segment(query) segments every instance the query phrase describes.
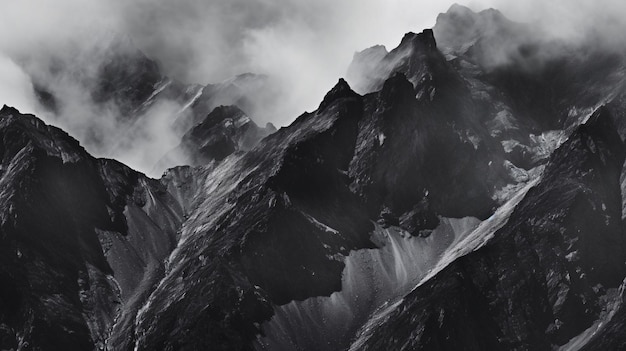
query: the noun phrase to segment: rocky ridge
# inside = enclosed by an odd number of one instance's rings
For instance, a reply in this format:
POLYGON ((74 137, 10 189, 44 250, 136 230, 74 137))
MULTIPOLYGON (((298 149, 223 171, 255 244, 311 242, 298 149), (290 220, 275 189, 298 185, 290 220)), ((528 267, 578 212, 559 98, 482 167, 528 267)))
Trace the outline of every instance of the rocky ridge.
POLYGON ((530 71, 527 59, 487 62, 483 54, 504 38, 523 39, 540 48, 547 43, 533 40, 525 29, 491 10, 477 14, 456 5, 438 19, 435 29, 406 35, 392 52, 378 46, 356 56, 350 72, 359 77, 354 90, 343 78, 329 91, 316 111, 299 116, 292 124, 262 139, 256 147, 235 149, 246 137, 226 125, 246 119, 235 107, 219 107, 187 134, 189 145, 229 143, 228 152, 204 155, 200 166, 170 168, 159 182, 115 162, 91 157, 69 135, 6 106, 0 113, 2 143, 2 253, 0 300, 0 338, 3 347, 114 349, 432 349, 592 349, 622 346, 624 258, 623 223, 624 146, 621 96, 623 57, 587 48, 589 54, 578 57, 555 56, 530 71), (461 38, 454 30, 455 21, 471 28, 461 38), (337 328, 326 328, 317 321, 345 321, 337 328))

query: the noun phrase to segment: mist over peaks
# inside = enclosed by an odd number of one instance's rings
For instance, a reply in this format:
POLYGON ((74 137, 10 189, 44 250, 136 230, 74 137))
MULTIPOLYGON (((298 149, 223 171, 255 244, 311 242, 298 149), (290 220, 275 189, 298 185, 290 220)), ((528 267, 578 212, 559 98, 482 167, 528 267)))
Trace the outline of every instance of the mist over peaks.
MULTIPOLYGON (((470 1, 469 6, 406 0, 385 1, 377 0, 334 2, 327 0, 305 3, 293 0, 276 3, 263 0, 218 2, 185 0, 174 3, 150 0, 120 1, 64 0, 53 3, 37 0, 5 3, 3 20, 0 26, 0 99, 25 111, 35 112, 49 122, 67 129, 96 155, 120 159, 147 172, 165 151, 177 145, 182 132, 171 130, 172 120, 186 119, 179 115, 200 91, 200 86, 229 86, 228 81, 245 72, 267 76, 263 88, 246 93, 245 112, 260 125, 271 122, 279 126, 287 125, 303 112, 312 110, 338 78, 345 76, 357 92, 366 91, 356 79, 373 79, 363 74, 377 74, 381 80, 397 62, 380 63, 389 48, 395 47, 404 33, 434 26, 435 39, 443 52, 466 50, 458 45, 472 45, 475 38, 482 37, 480 62, 491 67, 516 62, 532 68, 578 44, 601 46, 607 50, 620 50, 626 9, 618 0, 541 2, 533 0, 513 3, 501 0, 470 1), (136 111, 129 107, 167 85, 166 95, 136 111), (124 84, 133 85, 131 92, 119 88, 124 84), (537 43, 550 43, 535 51, 537 43), (351 67, 354 52, 360 52, 351 67), (112 78, 102 80, 103 73, 112 78), (501 10, 483 10, 492 7, 501 10)), ((211 106, 241 102, 237 94, 211 106)))

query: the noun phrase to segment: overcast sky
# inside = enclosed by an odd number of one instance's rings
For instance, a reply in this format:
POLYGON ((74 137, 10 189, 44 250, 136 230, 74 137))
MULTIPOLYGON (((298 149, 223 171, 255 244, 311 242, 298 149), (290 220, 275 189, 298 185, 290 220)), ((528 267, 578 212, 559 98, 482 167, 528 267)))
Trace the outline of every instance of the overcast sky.
MULTIPOLYGON (((16 106, 25 112, 37 112, 29 78, 22 66, 26 60, 44 62, 53 56, 64 57, 70 47, 88 47, 112 32, 129 36, 135 45, 158 62, 166 74, 183 82, 204 84, 221 81, 241 72, 267 73, 288 88, 274 109, 262 116, 251 116, 262 123, 271 121, 278 125, 286 125, 305 110, 313 110, 325 94, 345 72, 355 52, 379 43, 391 49, 398 44, 404 33, 433 27, 438 13, 447 11, 453 1, 396 0, 126 0, 2 0, 2 19, 0 23, 0 103, 16 106)), ((521 1, 499 0, 474 0, 460 3, 478 11, 490 7, 497 8, 514 20, 548 23, 547 29, 560 35, 573 36, 600 25, 617 28, 616 35, 623 36, 621 19, 626 17, 624 0, 531 0, 521 1)))

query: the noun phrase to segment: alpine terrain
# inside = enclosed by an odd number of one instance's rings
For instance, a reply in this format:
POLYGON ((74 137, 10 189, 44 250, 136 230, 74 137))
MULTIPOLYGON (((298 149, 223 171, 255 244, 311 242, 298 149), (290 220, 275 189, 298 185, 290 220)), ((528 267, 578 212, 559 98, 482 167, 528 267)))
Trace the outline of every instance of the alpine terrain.
MULTIPOLYGON (((143 113, 165 99, 183 106, 168 117, 168 125, 181 140, 155 164, 155 170, 168 169, 156 180, 117 161, 93 157, 67 132, 6 105, 0 110, 0 350, 621 350, 626 348, 626 49, 592 36, 579 42, 547 38, 534 26, 511 21, 494 9, 477 12, 456 4, 438 17, 434 28, 404 35, 396 49, 374 46, 355 54, 344 78, 339 78, 313 112, 304 112, 287 127, 259 126, 254 120, 257 107, 266 101, 266 76, 248 73, 208 86, 182 84, 160 73, 159 65, 123 40, 105 49, 116 53, 91 75, 76 74, 97 104, 119 106, 118 117, 129 131, 141 129, 149 115, 143 113)), ((65 111, 58 87, 32 77, 41 104, 53 114, 65 111)))

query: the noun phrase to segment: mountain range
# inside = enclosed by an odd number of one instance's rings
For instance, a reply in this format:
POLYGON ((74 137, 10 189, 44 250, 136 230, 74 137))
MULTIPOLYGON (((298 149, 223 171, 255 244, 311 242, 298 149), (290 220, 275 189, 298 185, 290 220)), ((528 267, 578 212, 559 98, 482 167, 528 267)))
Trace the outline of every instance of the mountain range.
MULTIPOLYGON (((96 103, 115 102, 129 129, 141 129, 147 115, 142 113, 162 99, 174 100, 185 108, 170 117, 170 126, 180 137, 180 144, 161 158, 156 169, 171 167, 155 180, 115 160, 92 157, 73 137, 35 117, 5 105, 0 111, 0 347, 9 350, 616 350, 626 349, 626 222, 626 146, 625 50, 605 45, 592 38, 578 43, 546 37, 531 25, 513 22, 494 9, 477 12, 456 4, 438 17, 434 28, 406 34, 394 50, 377 45, 357 53, 346 74, 329 90, 315 111, 303 113, 288 126, 277 129, 271 124, 261 127, 254 122, 255 104, 263 103, 264 75, 245 74, 215 85, 184 85, 160 74, 158 65, 137 50, 123 49, 99 70, 89 92, 96 103)), ((34 84, 42 104, 53 113, 64 108, 54 86, 34 84)))

